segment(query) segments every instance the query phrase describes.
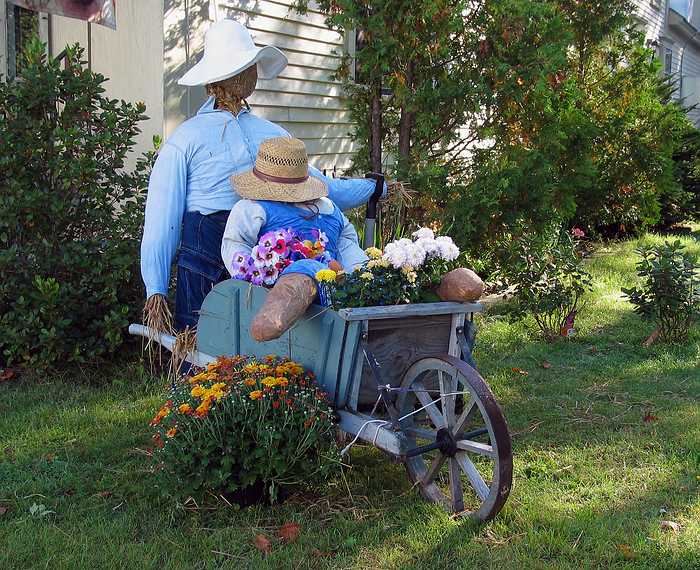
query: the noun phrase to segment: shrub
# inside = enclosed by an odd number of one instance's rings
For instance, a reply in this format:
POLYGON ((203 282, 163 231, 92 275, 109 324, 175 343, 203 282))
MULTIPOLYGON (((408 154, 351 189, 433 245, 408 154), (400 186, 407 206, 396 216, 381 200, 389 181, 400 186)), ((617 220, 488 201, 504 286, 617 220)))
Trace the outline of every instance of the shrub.
POLYGON ((167 483, 166 491, 184 496, 201 496, 208 493, 238 496, 252 488, 265 489, 274 500, 280 488, 295 485, 310 485, 325 480, 339 464, 333 437, 332 411, 324 395, 316 385, 313 375, 294 362, 268 356, 261 362, 249 357, 238 356, 233 358, 220 358, 206 370, 178 386, 170 399, 158 412, 150 424, 155 428, 154 440, 157 446, 153 456, 161 466, 167 483))
POLYGON ((69 362, 84 362, 113 352, 122 342, 124 329, 141 303, 141 288, 138 276, 139 243, 143 208, 143 191, 148 182, 150 156, 141 158, 133 171, 124 163, 134 144, 139 122, 144 118, 144 105, 114 101, 104 96, 104 77, 86 69, 78 46, 67 48, 64 68, 58 59, 46 59, 44 45, 33 39, 25 53, 21 80, 0 84, 0 274, 0 350, 7 361, 48 366, 69 362))
POLYGON ((659 339, 663 342, 673 342, 686 340, 690 327, 700 312, 700 266, 692 255, 685 251, 679 240, 672 243, 667 242, 659 246, 642 246, 635 251, 642 257, 637 264, 637 274, 644 280, 641 286, 622 290, 635 306, 635 312, 656 322, 659 339))
POLYGON ((500 273, 504 282, 513 289, 514 302, 509 308, 511 319, 522 319, 531 315, 547 341, 551 342, 560 336, 570 336, 573 325, 573 321, 579 309, 582 296, 590 287, 591 277, 582 267, 581 256, 577 253, 575 237, 581 237, 580 230, 575 230, 571 233, 558 231, 551 234, 539 235, 532 233, 525 233, 518 237, 514 237, 509 245, 503 245, 505 255, 501 265, 500 273))

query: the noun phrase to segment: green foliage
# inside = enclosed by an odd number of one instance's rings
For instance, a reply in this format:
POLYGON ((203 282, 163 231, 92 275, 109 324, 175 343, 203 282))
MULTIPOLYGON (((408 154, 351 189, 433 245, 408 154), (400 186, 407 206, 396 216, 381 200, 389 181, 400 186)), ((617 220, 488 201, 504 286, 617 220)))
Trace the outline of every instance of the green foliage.
POLYGON ((681 139, 680 146, 675 149, 674 160, 676 167, 676 176, 679 183, 678 191, 674 193, 668 193, 662 198, 660 227, 665 228, 690 220, 700 220, 700 131, 694 128, 690 128, 681 139))
POLYGON ((550 342, 563 335, 568 335, 568 329, 573 326, 573 321, 580 307, 582 296, 591 289, 591 276, 583 269, 581 257, 576 250, 576 243, 571 234, 557 230, 550 233, 525 232, 518 236, 514 236, 501 248, 505 253, 500 273, 505 283, 513 288, 514 302, 509 308, 511 319, 518 320, 532 316, 545 339, 550 342))
POLYGON ((122 342, 124 330, 142 302, 138 277, 138 248, 143 208, 143 192, 149 178, 151 155, 140 158, 133 170, 127 168, 126 159, 133 147, 145 109, 142 103, 134 105, 104 97, 104 77, 86 69, 78 46, 68 48, 64 68, 59 60, 45 58, 45 46, 34 38, 23 57, 21 80, 0 84, 0 274, 0 350, 7 361, 50 367, 69 362, 83 362, 112 353, 122 342))
POLYGON ((459 228, 454 237, 460 246, 478 258, 488 254, 516 226, 542 233, 554 217, 595 231, 621 233, 643 229, 658 222, 663 211, 675 209, 680 217, 688 214, 687 192, 680 187, 673 157, 684 134, 693 129, 679 104, 670 100, 674 86, 660 74, 660 66, 636 29, 635 8, 629 0, 545 0, 487 0, 450 2, 383 0, 369 4, 360 0, 329 0, 318 3, 328 16, 328 24, 350 35, 359 29, 361 42, 352 75, 347 57, 338 72, 349 95, 349 109, 356 127, 352 134, 358 146, 355 168, 362 172, 374 167, 377 141, 381 141, 386 171, 409 184, 414 193, 413 201, 387 213, 382 233, 392 236, 397 228, 415 224, 459 228))
POLYGON ((247 357, 221 358, 205 371, 181 384, 151 422, 155 429, 156 450, 154 456, 166 478, 165 493, 178 495, 202 497, 204 493, 231 494, 262 483, 274 501, 280 487, 296 485, 311 485, 325 480, 340 465, 334 446, 334 429, 331 419, 332 411, 325 397, 318 388, 312 374, 304 372, 298 364, 268 356, 263 363, 247 357))
POLYGON ((635 312, 655 322, 658 328, 660 340, 666 342, 686 341, 691 325, 700 313, 700 268, 695 257, 685 250, 680 241, 655 246, 642 246, 635 251, 642 258, 637 264, 637 275, 644 280, 642 285, 631 288, 623 288, 623 292, 635 306, 635 312))

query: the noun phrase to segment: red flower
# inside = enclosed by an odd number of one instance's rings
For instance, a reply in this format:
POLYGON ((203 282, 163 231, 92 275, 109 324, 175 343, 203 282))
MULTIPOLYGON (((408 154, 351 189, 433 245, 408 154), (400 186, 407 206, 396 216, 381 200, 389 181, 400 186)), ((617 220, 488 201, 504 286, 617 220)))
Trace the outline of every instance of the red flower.
POLYGON ((278 254, 282 254, 286 252, 287 246, 285 240, 282 239, 278 239, 276 243, 273 247, 272 250, 278 254))
POLYGON ((573 228, 572 231, 572 235, 576 238, 581 238, 585 237, 585 232, 579 228, 573 228))
POLYGON ((278 409, 280 406, 280 402, 276 400, 277 401, 273 401, 272 406, 274 409, 278 409))

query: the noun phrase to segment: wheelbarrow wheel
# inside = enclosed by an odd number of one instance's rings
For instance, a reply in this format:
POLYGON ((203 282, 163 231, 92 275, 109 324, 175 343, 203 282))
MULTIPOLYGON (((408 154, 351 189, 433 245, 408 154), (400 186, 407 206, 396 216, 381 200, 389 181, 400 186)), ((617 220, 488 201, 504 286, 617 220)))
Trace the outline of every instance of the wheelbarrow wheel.
POLYGON ((506 502, 512 484, 512 459, 511 440, 503 413, 485 381, 472 367, 453 357, 446 355, 419 359, 409 368, 403 378, 399 395, 396 402, 402 430, 413 447, 405 456, 405 465, 411 480, 418 488, 425 499, 442 505, 449 511, 483 521, 489 520, 496 516, 506 502))

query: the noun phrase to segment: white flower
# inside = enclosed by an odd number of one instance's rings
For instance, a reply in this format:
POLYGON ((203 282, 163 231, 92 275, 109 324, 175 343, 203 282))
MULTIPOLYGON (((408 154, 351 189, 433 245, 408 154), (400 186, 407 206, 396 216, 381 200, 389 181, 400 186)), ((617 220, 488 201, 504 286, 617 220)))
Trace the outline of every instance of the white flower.
POLYGON ((438 257, 440 253, 440 246, 438 242, 433 238, 426 237, 418 238, 415 243, 423 249, 424 249, 426 253, 428 258, 438 257))
POLYGON ((383 258, 384 259, 391 263, 392 267, 399 268, 404 264, 406 260, 406 255, 405 248, 397 242, 393 242, 388 244, 385 248, 383 258))
POLYGON ((414 268, 422 266, 426 259, 426 251, 419 245, 415 243, 406 246, 406 263, 414 268))
POLYGON ((459 248, 455 245, 452 239, 448 236, 438 236, 435 241, 437 242, 439 249, 439 256, 443 259, 447 261, 452 261, 456 260, 460 256, 460 252, 459 248))
POLYGON ((413 233, 413 237, 417 240, 426 239, 426 238, 431 240, 434 239, 434 232, 428 228, 423 227, 413 233))
POLYGON ((426 251, 419 245, 408 239, 404 238, 386 245, 383 259, 389 261, 394 268, 398 269, 407 266, 419 267, 425 262, 426 256, 426 251))

